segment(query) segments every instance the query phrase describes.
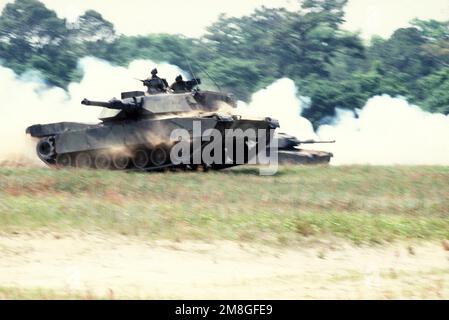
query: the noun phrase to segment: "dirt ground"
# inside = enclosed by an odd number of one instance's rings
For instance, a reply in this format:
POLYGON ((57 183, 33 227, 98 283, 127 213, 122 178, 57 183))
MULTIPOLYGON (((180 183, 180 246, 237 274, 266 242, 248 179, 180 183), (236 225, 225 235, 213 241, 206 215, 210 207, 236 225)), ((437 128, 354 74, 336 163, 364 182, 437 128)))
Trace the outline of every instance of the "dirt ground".
POLYGON ((402 243, 389 246, 359 247, 345 243, 336 244, 331 241, 310 243, 297 248, 278 248, 221 241, 212 243, 159 241, 149 241, 97 234, 93 235, 18 234, 14 235, 0 235, 0 288, 10 288, 52 290, 68 295, 75 293, 114 298, 244 299, 393 299, 400 298, 449 299, 449 254, 441 243, 424 243, 412 245, 402 243))

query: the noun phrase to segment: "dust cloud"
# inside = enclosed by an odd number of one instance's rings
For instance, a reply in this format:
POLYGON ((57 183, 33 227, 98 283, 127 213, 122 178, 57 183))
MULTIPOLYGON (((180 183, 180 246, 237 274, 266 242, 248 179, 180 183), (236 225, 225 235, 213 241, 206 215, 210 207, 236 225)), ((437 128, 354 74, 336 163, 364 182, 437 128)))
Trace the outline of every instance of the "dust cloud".
POLYGON ((12 70, 0 66, 0 141, 0 163, 4 165, 40 165, 40 161, 35 154, 35 140, 25 134, 26 127, 35 124, 41 124, 64 121, 96 123, 102 108, 91 106, 85 106, 80 103, 83 98, 106 101, 114 97, 120 98, 120 92, 125 91, 145 90, 144 86, 134 78, 144 79, 148 77, 152 68, 157 65, 160 75, 166 77, 169 82, 183 71, 175 66, 165 63, 157 64, 149 60, 135 60, 127 67, 118 67, 94 58, 87 57, 80 60, 79 65, 84 75, 79 83, 69 83, 67 90, 46 86, 37 72, 28 72, 19 77, 12 70))

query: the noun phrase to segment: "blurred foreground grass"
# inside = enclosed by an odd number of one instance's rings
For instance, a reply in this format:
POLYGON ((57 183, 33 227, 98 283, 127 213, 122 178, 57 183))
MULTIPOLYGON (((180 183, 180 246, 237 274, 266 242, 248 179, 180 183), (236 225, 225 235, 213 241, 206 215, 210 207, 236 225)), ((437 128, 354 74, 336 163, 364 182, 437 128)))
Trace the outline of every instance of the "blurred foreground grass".
POLYGON ((13 288, 5 287, 0 287, 0 300, 18 300, 16 299, 24 300, 62 300, 60 299, 69 300, 88 300, 93 299, 97 300, 104 299, 114 299, 113 295, 106 297, 100 297, 96 296, 89 292, 84 293, 74 292, 60 292, 55 290, 43 289, 41 288, 33 289, 13 288))
POLYGON ((365 242, 374 243, 404 239, 449 239, 449 167, 422 167, 410 166, 386 167, 348 166, 344 167, 282 167, 277 175, 268 177, 259 176, 257 168, 238 168, 226 171, 205 173, 187 172, 152 173, 148 174, 105 171, 0 168, 0 232, 6 233, 39 230, 59 232, 66 232, 71 230, 111 232, 154 239, 197 239, 206 240, 221 239, 245 241, 260 241, 268 243, 292 244, 307 237, 340 237, 359 243, 365 242))
POLYGON ((6 287, 0 286, 0 300, 103 300, 126 299, 175 299, 176 297, 156 295, 135 296, 137 295, 128 296, 120 294, 118 297, 115 292, 109 289, 107 293, 102 295, 99 295, 89 290, 56 290, 45 288, 28 288, 6 287))

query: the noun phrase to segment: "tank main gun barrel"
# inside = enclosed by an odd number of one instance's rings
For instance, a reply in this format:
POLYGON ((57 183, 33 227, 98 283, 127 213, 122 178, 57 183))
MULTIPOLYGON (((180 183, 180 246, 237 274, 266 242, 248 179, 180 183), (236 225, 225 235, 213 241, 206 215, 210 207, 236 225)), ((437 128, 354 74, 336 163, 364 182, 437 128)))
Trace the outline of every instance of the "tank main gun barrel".
POLYGON ((81 103, 81 104, 85 105, 103 107, 110 109, 122 110, 129 111, 140 109, 142 105, 142 101, 137 101, 139 100, 135 97, 131 98, 133 99, 129 99, 123 100, 113 99, 107 102, 99 101, 92 101, 87 99, 83 99, 81 103))
POLYGON ((306 141, 298 141, 298 144, 329 144, 337 142, 335 140, 325 141, 308 140, 304 140, 306 141))

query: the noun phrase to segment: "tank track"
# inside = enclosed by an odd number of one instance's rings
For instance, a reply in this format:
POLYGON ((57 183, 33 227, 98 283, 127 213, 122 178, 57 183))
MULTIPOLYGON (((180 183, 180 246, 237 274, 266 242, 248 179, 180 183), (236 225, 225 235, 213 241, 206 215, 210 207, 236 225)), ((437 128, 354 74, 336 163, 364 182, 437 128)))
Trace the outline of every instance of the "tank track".
POLYGON ((278 163, 282 165, 284 164, 289 165, 325 165, 329 164, 334 154, 328 152, 312 150, 297 149, 296 151, 279 150, 278 155, 278 163))
POLYGON ((52 168, 79 168, 136 172, 141 172, 164 171, 168 170, 197 171, 220 170, 240 165, 233 163, 217 165, 197 164, 174 164, 170 162, 170 147, 163 145, 156 146, 152 148, 143 145, 121 151, 113 152, 109 150, 93 150, 62 154, 57 154, 54 145, 55 140, 53 136, 49 136, 40 140, 36 148, 38 157, 48 166, 52 168))

